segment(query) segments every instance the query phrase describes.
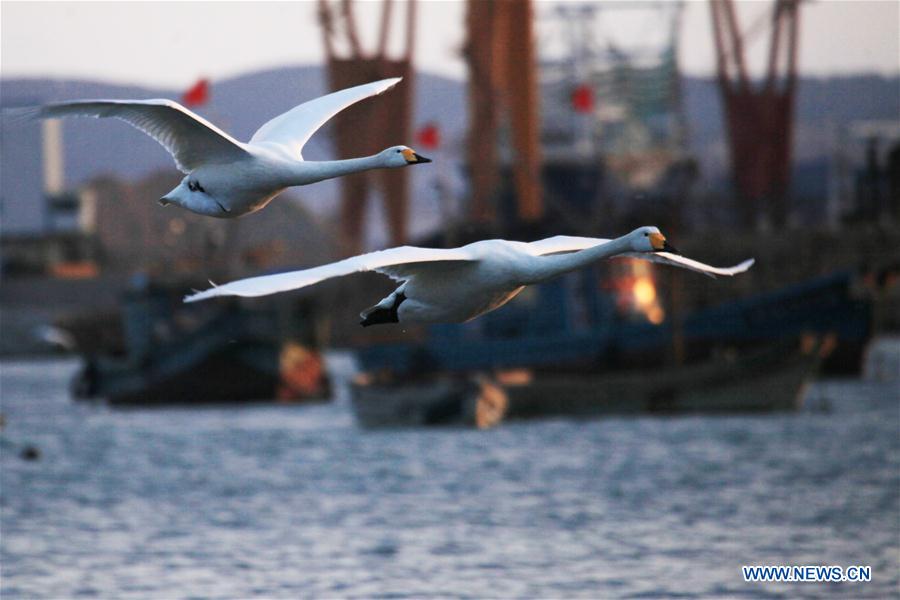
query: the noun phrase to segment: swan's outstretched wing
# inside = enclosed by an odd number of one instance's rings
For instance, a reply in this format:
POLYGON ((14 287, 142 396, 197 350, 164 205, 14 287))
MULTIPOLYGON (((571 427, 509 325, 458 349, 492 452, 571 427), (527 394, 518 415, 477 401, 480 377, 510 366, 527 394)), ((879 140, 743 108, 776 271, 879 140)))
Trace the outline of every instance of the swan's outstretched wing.
POLYGON ((395 266, 416 263, 459 261, 475 261, 479 259, 464 248, 450 249, 435 249, 404 246, 357 256, 314 268, 278 274, 248 278, 221 285, 184 297, 184 302, 192 302, 216 296, 231 295, 249 297, 262 296, 305 287, 329 279, 367 271, 375 271, 384 272, 395 266))
POLYGON ((339 112, 353 104, 369 97, 380 94, 397 84, 402 78, 390 78, 338 91, 304 103, 272 119, 255 132, 250 141, 250 145, 276 145, 282 147, 291 156, 303 161, 301 152, 308 139, 326 122, 339 112))
POLYGON ((748 259, 732 267, 722 268, 710 266, 683 256, 674 254, 667 252, 658 252, 648 253, 639 252, 637 253, 626 253, 618 256, 647 260, 656 263, 679 267, 700 273, 714 278, 717 276, 731 276, 745 272, 755 263, 755 259, 748 259))
POLYGON ((242 144, 209 122, 174 101, 163 99, 144 100, 99 100, 77 101, 49 104, 29 110, 28 116, 40 118, 57 118, 71 116, 82 116, 100 118, 108 117, 123 120, 155 139, 172 155, 179 170, 186 173, 204 164, 227 163, 249 156, 242 144))
MULTIPOLYGON (((713 267, 680 255, 664 252, 636 252, 632 253, 624 253, 616 256, 647 260, 652 262, 685 268, 711 277, 722 276, 732 276, 746 271, 755 263, 754 259, 750 259, 732 267, 724 268, 713 267)), ((609 239, 566 236, 556 236, 528 244, 529 250, 536 255, 543 255, 579 251, 609 242, 609 239)))

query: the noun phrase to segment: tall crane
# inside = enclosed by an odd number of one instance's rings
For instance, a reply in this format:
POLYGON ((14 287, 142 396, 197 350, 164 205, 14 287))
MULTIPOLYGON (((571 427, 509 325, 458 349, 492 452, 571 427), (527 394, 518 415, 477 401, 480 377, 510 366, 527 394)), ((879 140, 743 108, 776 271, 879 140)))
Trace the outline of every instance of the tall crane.
POLYGON ((467 38, 465 53, 469 69, 469 118, 468 153, 472 192, 469 214, 474 221, 489 222, 496 217, 495 201, 500 185, 500 159, 498 151, 498 136, 503 118, 508 117, 512 154, 511 166, 520 220, 537 221, 543 214, 540 177, 541 169, 538 94, 533 29, 533 12, 531 0, 468 0, 466 20, 467 38))
MULTIPOLYGON (((381 96, 353 105, 333 122, 337 152, 343 157, 361 154, 373 154, 401 140, 411 139, 412 132, 411 121, 414 85, 412 60, 415 31, 416 0, 406 2, 405 46, 399 58, 391 58, 386 54, 394 4, 392 0, 383 0, 377 48, 370 53, 364 51, 360 42, 351 0, 341 0, 338 8, 329 0, 319 0, 319 18, 323 34, 330 89, 337 90, 389 77, 404 77, 403 83, 392 90, 388 96, 381 96), (338 54, 337 43, 342 40, 350 51, 344 55, 338 54)), ((340 183, 342 190, 341 219, 343 251, 350 255, 360 253, 368 193, 378 184, 383 199, 388 225, 391 245, 401 245, 406 242, 408 213, 408 174, 406 169, 387 169, 342 177, 340 183)))
POLYGON ((799 0, 775 0, 771 16, 771 34, 766 75, 761 86, 753 86, 748 75, 745 58, 745 37, 739 29, 733 0, 709 0, 717 59, 717 74, 724 107, 730 145, 733 176, 741 203, 742 218, 745 226, 783 225, 786 219, 786 195, 789 181, 796 81, 796 66, 799 11, 799 0))

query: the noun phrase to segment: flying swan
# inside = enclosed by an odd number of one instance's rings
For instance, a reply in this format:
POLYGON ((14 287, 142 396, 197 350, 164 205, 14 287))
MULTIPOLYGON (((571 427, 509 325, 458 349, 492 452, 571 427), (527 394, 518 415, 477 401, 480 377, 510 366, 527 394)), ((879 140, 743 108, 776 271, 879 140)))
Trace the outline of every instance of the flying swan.
POLYGON ((185 296, 184 302, 191 302, 227 295, 254 297, 306 287, 328 279, 366 271, 376 271, 401 282, 397 289, 378 303, 361 313, 361 325, 366 326, 387 323, 406 323, 465 322, 503 306, 529 285, 540 283, 603 259, 614 257, 631 257, 681 267, 710 276, 731 276, 748 270, 755 261, 750 259, 730 268, 716 268, 678 255, 657 227, 640 227, 624 236, 612 240, 596 238, 557 236, 530 243, 501 240, 479 241, 456 249, 434 249, 405 246, 365 254, 315 268, 279 274, 243 279, 185 296))
POLYGON ((167 99, 133 100, 87 100, 50 104, 20 111, 22 117, 57 118, 70 116, 109 117, 123 120, 155 139, 174 157, 177 168, 187 175, 179 185, 159 200, 162 205, 175 204, 196 213, 213 217, 230 218, 254 212, 264 207, 287 187, 310 184, 327 179, 376 168, 402 167, 431 161, 406 146, 394 146, 372 156, 344 160, 322 161, 304 161, 300 151, 314 132, 337 113, 355 103, 388 90, 402 79, 391 78, 338 91, 302 104, 270 120, 256 131, 248 143, 242 143, 178 103, 167 99))

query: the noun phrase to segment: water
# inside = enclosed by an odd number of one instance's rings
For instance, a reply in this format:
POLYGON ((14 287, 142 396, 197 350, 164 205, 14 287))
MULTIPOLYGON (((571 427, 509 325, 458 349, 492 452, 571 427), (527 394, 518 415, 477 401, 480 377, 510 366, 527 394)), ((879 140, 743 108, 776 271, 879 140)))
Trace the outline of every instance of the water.
POLYGON ((888 597, 900 595, 900 404, 880 387, 831 381, 810 391, 813 404, 831 406, 831 412, 737 417, 623 418, 578 422, 564 420, 505 425, 489 432, 456 429, 368 432, 357 429, 343 401, 328 407, 263 406, 235 409, 114 411, 70 403, 64 389, 74 364, 62 363, 2 363, 0 370, 6 428, 2 433, 2 598, 461 597, 776 597, 888 597), (746 564, 872 565, 872 583, 744 584, 739 567, 746 564), (26 462, 17 455, 25 443, 40 447, 41 460, 26 462))

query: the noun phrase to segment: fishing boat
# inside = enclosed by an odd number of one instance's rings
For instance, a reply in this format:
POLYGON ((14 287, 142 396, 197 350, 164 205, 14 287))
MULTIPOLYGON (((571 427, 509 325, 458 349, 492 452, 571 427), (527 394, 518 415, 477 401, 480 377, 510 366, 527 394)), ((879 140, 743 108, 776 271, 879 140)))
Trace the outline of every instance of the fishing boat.
POLYGON ((616 313, 617 297, 597 287, 590 269, 535 288, 520 302, 467 324, 434 326, 423 339, 369 345, 359 349, 358 356, 363 373, 379 375, 354 388, 354 405, 360 425, 427 425, 439 422, 472 424, 472 398, 480 397, 465 383, 474 378, 490 381, 497 386, 498 421, 553 416, 586 416, 635 413, 732 412, 758 412, 795 409, 804 384, 813 378, 825 360, 841 351, 863 346, 870 334, 872 304, 858 292, 854 273, 842 272, 694 311, 679 318, 653 323, 651 310, 644 319, 627 319, 616 313), (428 418, 434 412, 454 418, 428 418))
POLYGON ((822 362, 835 347, 834 337, 806 335, 749 352, 727 351, 710 360, 696 364, 658 369, 638 369, 602 373, 534 371, 523 369, 499 371, 491 378, 451 378, 444 376, 411 384, 359 382, 353 386, 353 407, 359 424, 364 427, 384 427, 456 425, 486 428, 508 421, 542 418, 589 418, 615 415, 703 413, 712 414, 790 411, 800 408, 803 389, 816 375, 822 362))
POLYGON ((352 386, 352 404, 357 421, 362 427, 371 428, 427 426, 472 426, 483 429, 495 426, 502 420, 506 412, 506 395, 500 386, 484 378, 469 378, 440 377, 419 382, 395 384, 386 382, 376 383, 365 378, 356 380, 352 386))
POLYGON ((102 399, 114 406, 182 405, 213 404, 260 401, 324 401, 330 397, 329 383, 319 353, 281 335, 280 318, 271 310, 251 311, 233 303, 213 312, 194 312, 182 306, 177 291, 156 287, 130 291, 122 301, 124 352, 116 354, 95 351, 83 354, 83 365, 72 382, 72 395, 78 399, 102 399))
POLYGON ((788 411, 800 409, 803 387, 815 378, 822 361, 835 348, 833 335, 822 338, 809 335, 792 341, 779 343, 751 352, 727 352, 699 364, 650 370, 642 369, 594 375, 586 374, 538 374, 519 384, 504 386, 507 399, 506 420, 560 416, 583 417, 624 414, 738 413, 788 411))

